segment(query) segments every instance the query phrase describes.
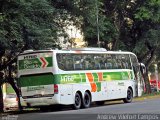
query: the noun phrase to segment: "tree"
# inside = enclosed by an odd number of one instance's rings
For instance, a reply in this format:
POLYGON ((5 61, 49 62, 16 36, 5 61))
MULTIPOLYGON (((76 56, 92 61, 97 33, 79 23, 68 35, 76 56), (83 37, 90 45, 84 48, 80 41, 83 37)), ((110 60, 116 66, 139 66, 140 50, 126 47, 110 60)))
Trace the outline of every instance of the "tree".
MULTIPOLYGON (((114 0, 72 0, 74 1, 66 0, 60 0, 58 5, 61 9, 65 9, 70 15, 74 23, 78 23, 77 24, 84 34, 85 39, 88 43, 88 46, 97 46, 97 27, 98 25, 101 44, 101 47, 106 47, 104 48, 111 49, 106 46, 110 43, 112 44, 111 50, 124 50, 131 51, 137 54, 139 62, 145 63, 147 70, 152 63, 157 59, 159 55, 157 51, 159 47, 159 38, 160 4, 159 0, 143 0, 139 1, 129 0, 124 1, 118 0, 112 1, 114 0), (99 20, 98 24, 96 23, 97 15, 98 10, 98 16, 99 20)), ((147 86, 147 91, 150 92, 149 81, 146 72, 146 79, 145 81, 147 86)))
POLYGON ((156 0, 144 0, 142 1, 136 1, 130 11, 129 18, 132 24, 128 25, 126 23, 127 27, 122 31, 121 38, 121 40, 124 44, 124 48, 137 54, 139 62, 143 62, 145 65, 147 70, 145 76, 144 74, 145 80, 145 82, 147 93, 149 93, 151 92, 150 87, 150 85, 148 77, 148 70, 151 64, 156 61, 156 56, 158 56, 157 51, 160 45, 159 38, 160 12, 160 2, 156 0))
MULTIPOLYGON (((148 71, 149 66, 155 61, 156 56, 160 56, 159 55, 157 51, 159 47, 159 36, 160 6, 160 2, 157 0, 149 0, 133 1, 129 0, 125 1, 117 0, 116 1, 110 0, 96 0, 92 1, 88 0, 83 0, 81 1, 77 1, 76 11, 81 18, 81 28, 84 34, 85 38, 85 39, 88 43, 89 46, 93 46, 97 45, 97 29, 96 18, 97 18, 96 14, 97 10, 98 10, 99 24, 98 23, 100 37, 100 41, 102 42, 101 46, 107 48, 108 43, 111 43, 112 47, 111 49, 114 50, 124 50, 131 51, 137 54, 139 62, 144 62, 148 71), (98 9, 96 7, 96 2, 98 6, 98 9)), ((147 91, 149 94, 150 90, 150 87, 147 73, 146 71, 145 80, 147 87, 147 91)))
POLYGON ((132 31, 131 34, 133 40, 136 40, 135 45, 133 49, 133 53, 134 51, 138 56, 139 61, 145 63, 147 70, 145 77, 146 78, 145 80, 147 91, 149 94, 150 92, 150 86, 148 76, 148 70, 151 64, 156 61, 156 56, 159 56, 158 51, 159 46, 160 48, 160 43, 159 39, 160 35, 159 31, 160 19, 160 2, 157 0, 149 0, 145 1, 141 1, 137 2, 137 5, 139 5, 135 10, 134 18, 133 21, 134 21, 133 24, 131 31, 132 31))
MULTIPOLYGON (((15 64, 16 63, 18 54, 27 49, 42 49, 50 47, 57 47, 58 43, 57 39, 60 32, 65 30, 59 26, 61 26, 59 21, 58 20, 58 14, 56 10, 52 5, 52 2, 49 0, 1 0, 0 3, 0 71, 3 72, 5 70, 9 73, 8 76, 0 74, 0 86, 4 83, 2 79, 4 76, 4 80, 10 83, 14 89, 17 94, 17 96, 19 96, 19 92, 17 87, 14 83, 14 79, 11 72, 15 71, 13 64, 15 64)), ((0 111, 3 111, 3 102, 1 98, 0 103, 0 111)), ((2 92, 1 87, 0 88, 0 96, 2 96, 2 92)))
POLYGON ((97 46, 98 40, 98 33, 99 31, 100 41, 101 47, 108 47, 107 44, 110 43, 111 40, 117 36, 117 33, 115 27, 111 24, 114 24, 111 22, 112 20, 104 15, 104 6, 102 0, 62 0, 54 0, 54 6, 59 9, 68 14, 67 20, 72 21, 73 25, 80 29, 82 32, 84 36, 85 41, 87 41, 89 47, 90 46, 97 46), (98 22, 97 20, 98 18, 98 22))

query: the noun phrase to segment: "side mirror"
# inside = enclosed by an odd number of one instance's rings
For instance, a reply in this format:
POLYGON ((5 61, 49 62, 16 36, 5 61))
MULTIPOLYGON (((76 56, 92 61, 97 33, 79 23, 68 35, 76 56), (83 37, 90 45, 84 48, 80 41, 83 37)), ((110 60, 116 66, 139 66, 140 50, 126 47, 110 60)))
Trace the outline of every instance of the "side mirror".
POLYGON ((146 72, 146 68, 144 64, 142 63, 138 64, 140 65, 140 68, 143 74, 147 73, 146 72))

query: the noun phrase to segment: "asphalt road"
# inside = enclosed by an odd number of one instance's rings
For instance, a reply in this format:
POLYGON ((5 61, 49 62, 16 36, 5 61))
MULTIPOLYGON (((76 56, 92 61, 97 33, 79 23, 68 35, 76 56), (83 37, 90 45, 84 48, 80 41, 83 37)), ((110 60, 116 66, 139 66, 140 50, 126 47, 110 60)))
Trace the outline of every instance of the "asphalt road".
MULTIPOLYGON (((108 120, 127 119, 125 120, 131 119, 150 120, 160 120, 160 98, 154 98, 156 99, 151 99, 140 101, 134 101, 131 103, 125 104, 121 101, 119 101, 112 103, 106 103, 105 105, 101 106, 97 106, 93 105, 89 108, 87 109, 73 110, 69 107, 63 106, 64 107, 60 110, 54 110, 46 112, 38 111, 26 112, 19 114, 10 115, 9 117, 14 118, 18 118, 13 120, 99 120, 108 120), (159 115, 154 115, 157 114, 159 115)), ((4 116, 3 115, 2 120, 4 120, 4 116)), ((9 119, 12 120, 14 119, 9 119)))

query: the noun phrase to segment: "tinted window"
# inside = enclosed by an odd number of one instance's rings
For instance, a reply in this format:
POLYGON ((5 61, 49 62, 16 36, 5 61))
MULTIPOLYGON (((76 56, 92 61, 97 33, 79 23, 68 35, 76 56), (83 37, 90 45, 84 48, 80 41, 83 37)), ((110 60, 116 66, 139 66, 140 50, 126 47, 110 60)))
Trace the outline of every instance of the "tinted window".
POLYGON ((58 67, 63 70, 69 71, 70 70, 91 70, 108 69, 131 69, 130 59, 129 55, 115 54, 78 54, 62 53, 64 54, 59 53, 57 56, 58 67))

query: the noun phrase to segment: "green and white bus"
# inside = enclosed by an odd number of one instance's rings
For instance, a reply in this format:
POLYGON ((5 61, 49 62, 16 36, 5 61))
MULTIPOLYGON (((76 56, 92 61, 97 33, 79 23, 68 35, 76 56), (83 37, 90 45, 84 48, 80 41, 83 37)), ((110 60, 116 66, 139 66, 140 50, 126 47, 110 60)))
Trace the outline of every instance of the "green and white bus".
POLYGON ((35 51, 31 50, 24 51, 24 53, 20 54, 18 58, 18 84, 20 88, 21 92, 21 100, 25 101, 28 106, 35 107, 45 106, 57 104, 68 105, 72 105, 74 109, 78 109, 82 107, 86 108, 90 107, 91 102, 95 102, 98 104, 103 104, 107 100, 122 99, 126 103, 130 103, 135 96, 140 96, 143 91, 143 80, 139 70, 140 66, 138 62, 135 54, 131 52, 113 51, 108 51, 103 48, 76 48, 78 49, 60 50, 39 50, 35 51))

